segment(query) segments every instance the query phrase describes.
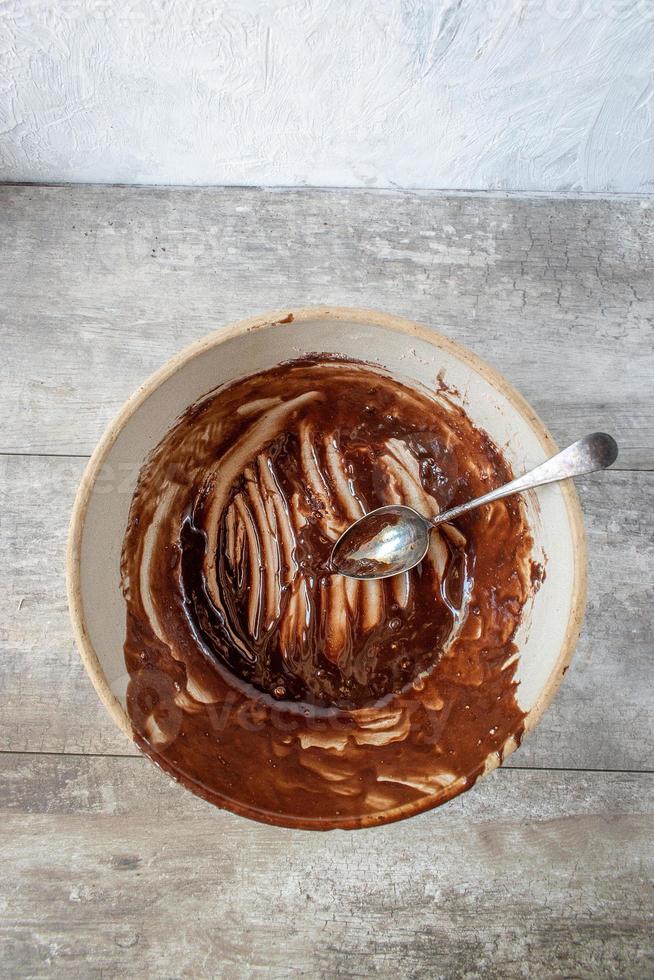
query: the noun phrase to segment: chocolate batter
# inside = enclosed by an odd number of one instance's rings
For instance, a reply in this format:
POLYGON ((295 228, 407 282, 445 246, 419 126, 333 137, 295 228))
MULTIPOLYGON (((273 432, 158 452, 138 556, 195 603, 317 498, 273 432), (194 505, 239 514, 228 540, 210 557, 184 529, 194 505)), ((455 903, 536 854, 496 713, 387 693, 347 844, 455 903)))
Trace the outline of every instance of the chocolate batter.
POLYGON ((370 365, 323 356, 302 358, 224 387, 190 408, 165 436, 142 468, 123 546, 122 581, 127 604, 126 662, 129 673, 128 708, 137 741, 162 767, 207 799, 261 820, 308 827, 355 826, 402 816, 399 807, 424 808, 445 800, 474 782, 494 752, 501 757, 508 739, 521 737, 523 716, 515 700, 515 631, 531 588, 531 540, 519 497, 497 502, 432 532, 429 553, 418 568, 389 580, 360 582, 332 573, 328 560, 334 542, 347 526, 371 508, 403 502, 430 516, 512 479, 510 469, 486 434, 475 427, 442 387, 434 394, 407 386, 370 365))

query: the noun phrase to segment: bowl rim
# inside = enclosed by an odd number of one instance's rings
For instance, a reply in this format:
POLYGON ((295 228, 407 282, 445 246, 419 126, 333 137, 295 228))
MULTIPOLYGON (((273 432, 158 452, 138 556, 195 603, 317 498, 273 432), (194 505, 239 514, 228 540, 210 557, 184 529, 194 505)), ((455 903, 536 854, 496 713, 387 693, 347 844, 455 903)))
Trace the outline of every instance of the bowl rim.
MULTIPOLYGON (((83 663, 97 694, 117 726, 131 741, 138 743, 127 713, 112 691, 88 633, 81 593, 81 543, 88 506, 98 473, 123 428, 154 390, 197 356, 232 338, 293 322, 298 324, 310 320, 330 320, 354 322, 410 335, 443 349, 471 367, 503 395, 529 425, 548 455, 558 452, 557 445, 546 426, 523 396, 495 369, 467 348, 427 325, 400 316, 366 308, 323 305, 314 307, 289 308, 260 314, 219 327, 178 352, 147 378, 126 401, 104 431, 85 468, 73 504, 66 551, 66 581, 69 610, 74 638, 83 663)), ((573 481, 565 481, 560 484, 566 507, 572 538, 574 574, 570 614, 559 654, 546 683, 524 720, 524 734, 534 729, 557 691, 572 659, 583 621, 587 594, 587 551, 581 506, 573 481)), ((375 815, 330 822, 330 829, 352 829, 389 823, 430 810, 460 792, 458 788, 452 794, 433 798, 429 796, 375 815)), ((192 791, 222 808, 264 823, 301 829, 321 829, 316 819, 288 818, 280 820, 275 816, 226 799, 218 804, 194 783, 192 791)), ((510 739, 502 758, 495 754, 488 758, 484 776, 501 764, 517 747, 516 739, 510 739)), ((145 753, 161 766, 162 762, 153 754, 145 753)))

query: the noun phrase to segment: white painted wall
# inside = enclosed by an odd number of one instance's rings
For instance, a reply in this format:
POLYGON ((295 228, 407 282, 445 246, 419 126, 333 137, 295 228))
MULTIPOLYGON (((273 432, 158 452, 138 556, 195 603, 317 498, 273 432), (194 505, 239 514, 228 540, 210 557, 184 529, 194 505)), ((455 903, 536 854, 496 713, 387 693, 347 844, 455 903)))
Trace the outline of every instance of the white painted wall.
POLYGON ((0 0, 0 180, 89 181, 199 184, 323 185, 426 188, 653 192, 654 186, 654 0, 0 0))

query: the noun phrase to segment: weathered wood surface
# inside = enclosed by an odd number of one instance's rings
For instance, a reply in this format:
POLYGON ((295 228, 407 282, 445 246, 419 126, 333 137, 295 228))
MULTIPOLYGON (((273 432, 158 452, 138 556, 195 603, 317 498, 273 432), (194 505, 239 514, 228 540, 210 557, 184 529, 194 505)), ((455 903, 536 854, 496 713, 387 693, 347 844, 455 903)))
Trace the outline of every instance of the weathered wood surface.
POLYGON ((290 192, 250 189, 189 190, 100 187, 5 187, 0 187, 0 294, 2 298, 3 400, 0 418, 0 451, 88 453, 122 402, 150 372, 183 346, 225 322, 268 309, 326 303, 375 307, 421 320, 447 332, 499 368, 531 401, 562 443, 595 426, 613 430, 621 443, 620 467, 654 467, 654 403, 652 399, 654 316, 654 199, 560 199, 309 190, 290 192))
MULTIPOLYGON (((654 539, 646 515, 654 494, 654 472, 618 472, 593 475, 578 483, 584 509, 589 549, 589 607, 582 638, 572 665, 551 708, 509 764, 523 766, 642 770, 653 768, 654 733, 649 712, 652 701, 651 687, 642 681, 651 671, 654 591, 654 539)), ((79 459, 0 456, 0 497, 5 501, 0 518, 8 530, 0 596, 1 680, 0 749, 17 751, 136 753, 134 748, 110 721, 89 683, 72 640, 66 604, 63 562, 68 515, 85 462, 79 459), (70 710, 74 710, 75 724, 70 724, 70 710)))
POLYGON ((0 930, 5 976, 106 978, 182 976, 439 977, 646 977, 654 971, 654 920, 651 883, 654 866, 650 837, 654 798, 654 779, 644 774, 551 773, 501 770, 448 806, 400 825, 355 833, 293 833, 251 824, 211 808, 161 776, 143 759, 91 759, 64 757, 7 756, 1 759, 4 801, 0 837, 6 905, 0 930))
POLYGON ((654 973, 651 842, 654 806, 652 700, 654 541, 649 520, 654 486, 653 199, 565 200, 355 192, 0 187, 0 340, 3 357, 0 425, 0 976, 14 977, 309 976, 325 977, 648 976, 654 973), (622 451, 617 469, 579 481, 589 541, 589 609, 578 651, 555 702, 508 766, 444 808, 399 825, 353 834, 316 835, 265 828, 210 808, 166 779, 112 726, 84 673, 70 634, 62 574, 69 511, 88 452, 124 398, 169 355, 219 324, 268 308, 326 302, 376 307, 425 320, 462 341, 503 371, 530 398, 561 443, 597 426, 617 433, 622 451))

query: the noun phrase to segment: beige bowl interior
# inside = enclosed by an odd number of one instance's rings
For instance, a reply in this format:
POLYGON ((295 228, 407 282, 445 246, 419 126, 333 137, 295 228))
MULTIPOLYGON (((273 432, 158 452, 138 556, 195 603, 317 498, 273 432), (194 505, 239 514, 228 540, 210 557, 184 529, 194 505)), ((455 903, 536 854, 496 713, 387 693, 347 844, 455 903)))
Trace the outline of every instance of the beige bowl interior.
MULTIPOLYGON (((104 435, 86 471, 75 506, 69 543, 68 580, 72 618, 80 651, 98 693, 119 726, 128 734, 132 732, 124 709, 127 679, 123 656, 125 608, 120 588, 120 553, 132 495, 143 459, 184 409, 214 387, 309 352, 337 353, 379 364, 401 378, 434 389, 438 375, 459 391, 472 422, 486 430, 518 473, 532 467, 556 450, 554 442, 529 405, 502 377, 470 353, 424 325, 366 310, 319 308, 264 315, 215 332, 175 357, 133 396, 104 435)), ((531 493, 526 501, 535 544, 533 557, 546 563, 546 578, 529 607, 519 632, 518 701, 528 715, 527 728, 533 727, 558 686, 575 646, 585 603, 585 549, 580 510, 574 487, 569 484, 553 484, 531 493)))

